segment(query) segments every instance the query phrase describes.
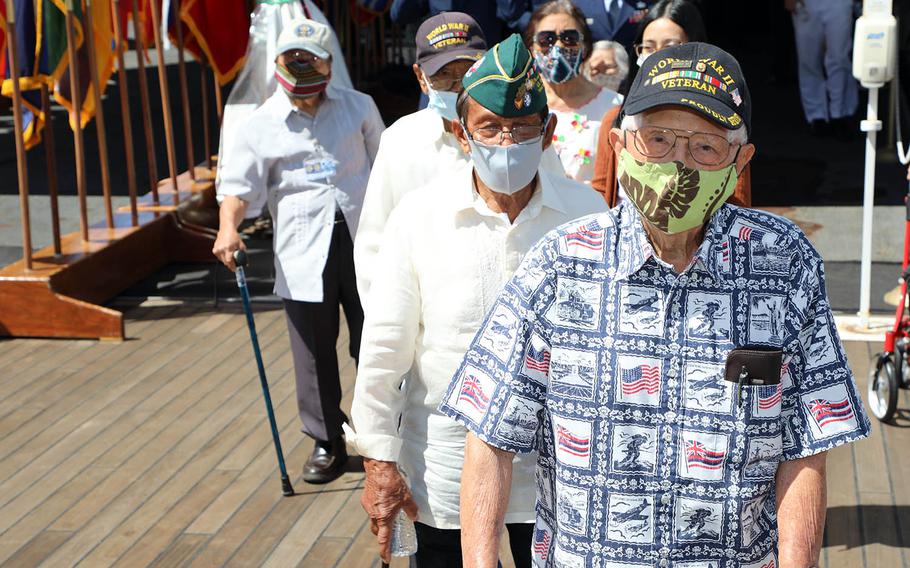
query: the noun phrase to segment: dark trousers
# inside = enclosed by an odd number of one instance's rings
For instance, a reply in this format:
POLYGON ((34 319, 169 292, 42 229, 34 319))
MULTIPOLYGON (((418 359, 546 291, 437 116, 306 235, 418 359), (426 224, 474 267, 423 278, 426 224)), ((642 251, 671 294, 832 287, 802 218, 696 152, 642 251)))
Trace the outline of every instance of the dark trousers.
POLYGON ((357 362, 364 316, 356 286, 353 256, 353 245, 347 225, 339 212, 335 223, 328 255, 322 275, 324 296, 322 302, 303 302, 285 299, 284 302, 296 377, 297 404, 303 432, 318 440, 328 441, 342 435, 342 424, 345 419, 340 407, 342 396, 336 347, 340 324, 339 303, 344 311, 350 335, 349 353, 357 362))
MULTIPOLYGON (((417 568, 462 568, 461 531, 457 529, 439 529, 417 522, 415 525, 418 544, 415 560, 417 568)), ((531 547, 534 523, 511 523, 505 525, 509 535, 510 548, 514 563, 516 568, 531 568, 531 547)))

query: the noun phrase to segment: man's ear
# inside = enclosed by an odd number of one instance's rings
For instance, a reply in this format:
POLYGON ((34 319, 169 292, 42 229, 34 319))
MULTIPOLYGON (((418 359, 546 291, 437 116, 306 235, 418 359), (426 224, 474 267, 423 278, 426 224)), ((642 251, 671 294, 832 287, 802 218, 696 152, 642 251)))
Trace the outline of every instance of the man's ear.
POLYGON ((548 123, 544 132, 543 137, 543 149, 546 150, 552 143, 555 130, 558 120, 557 116, 551 112, 548 116, 548 123))
POLYGON ((421 90, 424 94, 428 94, 428 86, 425 80, 424 75, 419 66, 415 62, 412 66, 412 69, 416 77, 421 90))
POLYGON ((468 138, 460 119, 455 119, 450 122, 452 128, 452 132, 462 149, 466 154, 470 154, 470 146, 468 142, 468 138))
POLYGON ((736 159, 735 165, 737 176, 741 176, 745 168, 754 156, 755 152, 755 146, 748 142, 741 147, 736 159))
POLYGON ((617 128, 611 128, 608 136, 609 144, 617 158, 618 159, 621 152, 625 147, 625 137, 623 131, 617 128))

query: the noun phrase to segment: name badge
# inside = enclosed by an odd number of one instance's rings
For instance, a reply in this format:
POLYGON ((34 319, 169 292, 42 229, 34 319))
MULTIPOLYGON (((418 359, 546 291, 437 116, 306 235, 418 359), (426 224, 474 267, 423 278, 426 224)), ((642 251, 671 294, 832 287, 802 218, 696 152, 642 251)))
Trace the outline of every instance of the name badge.
POLYGON ((335 176, 337 171, 337 166, 335 160, 327 158, 307 160, 304 164, 304 169, 308 181, 327 180, 335 176))

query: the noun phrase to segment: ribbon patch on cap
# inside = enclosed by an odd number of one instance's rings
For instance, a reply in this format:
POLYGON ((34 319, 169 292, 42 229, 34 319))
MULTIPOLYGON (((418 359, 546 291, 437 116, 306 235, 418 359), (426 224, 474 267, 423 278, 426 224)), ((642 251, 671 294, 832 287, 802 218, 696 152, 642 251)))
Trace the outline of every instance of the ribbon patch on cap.
POLYGON ((429 45, 435 49, 440 49, 454 45, 460 45, 468 43, 469 29, 468 24, 454 22, 440 25, 433 29, 426 35, 426 39, 429 45))
POLYGON ((663 73, 648 79, 645 84, 660 84, 661 88, 665 89, 672 88, 694 88, 716 95, 718 88, 726 92, 726 85, 718 79, 705 73, 701 73, 688 70, 675 70, 663 73))

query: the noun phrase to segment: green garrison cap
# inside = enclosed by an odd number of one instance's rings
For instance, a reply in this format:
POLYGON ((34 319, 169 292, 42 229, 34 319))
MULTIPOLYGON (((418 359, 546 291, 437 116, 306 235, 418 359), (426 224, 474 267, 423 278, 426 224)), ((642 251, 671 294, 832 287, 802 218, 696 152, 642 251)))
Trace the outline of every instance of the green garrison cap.
POLYGON ((542 81, 533 63, 533 59, 518 33, 513 35, 489 49, 466 73, 461 83, 468 95, 481 105, 497 115, 510 118, 535 114, 541 111, 548 102, 542 81))

